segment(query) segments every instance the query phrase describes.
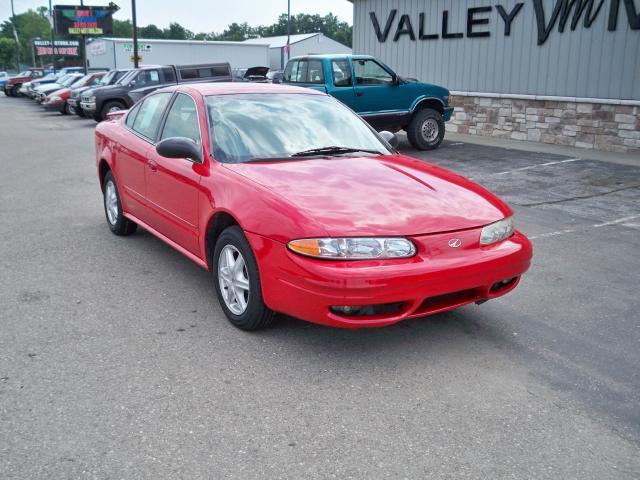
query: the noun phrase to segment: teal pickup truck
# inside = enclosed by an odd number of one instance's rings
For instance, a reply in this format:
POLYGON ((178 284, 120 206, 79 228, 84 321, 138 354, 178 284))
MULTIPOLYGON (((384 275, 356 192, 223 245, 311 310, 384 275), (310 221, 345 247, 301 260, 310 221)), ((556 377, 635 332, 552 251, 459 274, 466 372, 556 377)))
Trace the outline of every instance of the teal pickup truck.
POLYGON ((417 149, 426 150, 437 148, 443 140, 445 131, 444 122, 450 120, 453 109, 449 104, 449 91, 442 87, 400 77, 390 68, 374 57, 362 55, 309 55, 289 59, 285 69, 282 83, 307 87, 323 91, 333 96, 348 106, 362 117, 377 130, 395 131, 406 129, 408 141, 417 149))

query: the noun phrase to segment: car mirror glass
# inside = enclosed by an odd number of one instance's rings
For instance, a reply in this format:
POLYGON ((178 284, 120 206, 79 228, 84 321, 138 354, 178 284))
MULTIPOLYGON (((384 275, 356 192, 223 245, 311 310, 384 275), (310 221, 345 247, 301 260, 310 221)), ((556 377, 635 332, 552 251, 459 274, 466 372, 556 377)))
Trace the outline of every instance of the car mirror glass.
POLYGON ((399 140, 397 136, 393 133, 389 131, 383 131, 379 132, 379 134, 390 146, 394 148, 394 149, 398 147, 399 143, 399 140))
POLYGON ((167 158, 188 158, 198 163, 202 163, 202 149, 197 143, 190 139, 185 137, 170 137, 159 142, 156 146, 156 152, 160 155, 167 158))

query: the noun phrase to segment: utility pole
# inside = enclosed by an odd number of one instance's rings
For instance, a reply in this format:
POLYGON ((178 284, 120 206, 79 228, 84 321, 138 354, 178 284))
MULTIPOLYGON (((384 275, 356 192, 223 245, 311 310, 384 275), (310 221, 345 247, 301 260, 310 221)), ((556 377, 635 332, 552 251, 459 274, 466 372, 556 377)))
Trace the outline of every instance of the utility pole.
MULTIPOLYGON (((86 34, 83 34, 81 38, 82 38, 82 56, 84 72, 84 75, 87 75, 88 71, 87 65, 87 61, 86 34)), ((83 0, 80 0, 80 6, 83 8, 84 4, 83 0)))
POLYGON ((135 69, 139 68, 138 53, 138 48, 137 27, 136 8, 136 4, 135 0, 132 0, 132 23, 133 45, 133 51, 134 67, 135 69))
POLYGON ((52 0, 49 0, 50 27, 50 37, 52 52, 51 58, 54 74, 56 69, 55 60, 55 51, 54 28, 54 23, 55 19, 54 14, 52 7, 52 0))
POLYGON ((20 70, 20 45, 16 28, 16 21, 14 9, 14 5, 13 0, 11 0, 11 4, 12 22, 13 32, 16 43, 16 61, 18 73, 20 70))
POLYGON ((291 17, 290 0, 288 0, 288 8, 287 29, 287 62, 290 58, 290 33, 291 17))

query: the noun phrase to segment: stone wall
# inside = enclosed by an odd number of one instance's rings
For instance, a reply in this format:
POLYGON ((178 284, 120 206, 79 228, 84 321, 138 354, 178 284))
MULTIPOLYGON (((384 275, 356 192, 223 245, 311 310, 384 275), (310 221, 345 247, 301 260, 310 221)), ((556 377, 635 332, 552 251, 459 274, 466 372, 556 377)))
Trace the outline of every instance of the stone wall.
POLYGON ((451 121, 446 124, 447 131, 460 133, 539 142, 624 153, 640 153, 640 107, 636 106, 573 102, 452 95, 449 104, 455 108, 451 121))

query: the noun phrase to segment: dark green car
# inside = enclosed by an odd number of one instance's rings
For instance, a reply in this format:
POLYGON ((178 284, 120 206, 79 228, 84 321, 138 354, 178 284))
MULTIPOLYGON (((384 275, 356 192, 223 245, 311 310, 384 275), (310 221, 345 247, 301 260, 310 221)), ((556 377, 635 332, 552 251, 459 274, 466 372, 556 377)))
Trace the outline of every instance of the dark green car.
POLYGON ((361 116, 376 129, 394 131, 405 130, 409 141, 416 149, 427 150, 437 148, 443 140, 445 131, 444 123, 450 119, 453 109, 449 104, 449 89, 400 77, 389 67, 374 57, 362 55, 309 55, 290 59, 285 69, 282 83, 299 85, 323 91, 337 98, 361 116))

